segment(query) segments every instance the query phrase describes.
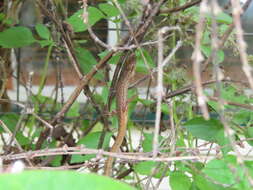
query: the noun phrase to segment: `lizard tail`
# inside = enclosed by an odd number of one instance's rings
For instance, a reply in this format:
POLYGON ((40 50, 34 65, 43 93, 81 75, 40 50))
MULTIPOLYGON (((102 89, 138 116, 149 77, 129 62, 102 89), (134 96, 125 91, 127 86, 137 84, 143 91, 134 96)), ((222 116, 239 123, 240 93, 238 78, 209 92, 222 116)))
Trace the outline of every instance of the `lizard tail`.
MULTIPOLYGON (((120 148, 121 144, 122 144, 126 133, 127 123, 127 114, 125 114, 122 119, 120 116, 119 130, 117 136, 113 145, 110 151, 111 152, 117 152, 120 148)), ((114 158, 109 156, 105 163, 104 170, 104 175, 109 176, 113 175, 112 174, 112 167, 114 160, 114 158)))

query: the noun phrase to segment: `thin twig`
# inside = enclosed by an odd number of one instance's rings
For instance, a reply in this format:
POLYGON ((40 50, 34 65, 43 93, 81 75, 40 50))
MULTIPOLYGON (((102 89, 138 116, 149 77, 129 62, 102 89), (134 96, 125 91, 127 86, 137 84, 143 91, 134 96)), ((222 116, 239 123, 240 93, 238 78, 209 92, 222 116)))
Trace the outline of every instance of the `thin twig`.
POLYGON ((253 82, 252 71, 252 67, 249 65, 247 56, 247 52, 246 42, 244 41, 243 34, 243 30, 241 24, 240 16, 242 12, 242 9, 238 0, 231 0, 232 8, 233 21, 234 21, 236 37, 237 38, 238 50, 240 54, 240 58, 242 65, 242 69, 244 72, 249 82, 251 88, 253 91, 253 82))
POLYGON ((120 159, 125 159, 131 161, 145 161, 164 162, 180 161, 187 160, 197 160, 212 159, 215 157, 213 156, 208 156, 208 157, 200 155, 198 156, 191 156, 171 157, 165 157, 165 156, 153 158, 152 156, 150 157, 145 156, 135 155, 135 153, 119 153, 109 152, 102 150, 85 148, 81 147, 63 147, 61 148, 46 149, 42 150, 32 151, 22 153, 7 155, 0 156, 0 159, 5 160, 14 160, 28 158, 32 158, 45 156, 64 155, 80 155, 85 154, 89 155, 94 154, 97 156, 107 156, 114 157, 120 159))
POLYGON ((204 94, 202 86, 201 77, 201 63, 203 60, 204 59, 202 54, 201 51, 201 40, 204 26, 205 20, 205 14, 208 4, 207 0, 203 0, 200 5, 200 12, 199 21, 196 27, 195 47, 192 55, 193 65, 193 74, 195 78, 194 82, 195 82, 196 87, 197 101, 199 105, 203 115, 205 119, 209 119, 209 114, 206 102, 207 100, 206 96, 204 94))

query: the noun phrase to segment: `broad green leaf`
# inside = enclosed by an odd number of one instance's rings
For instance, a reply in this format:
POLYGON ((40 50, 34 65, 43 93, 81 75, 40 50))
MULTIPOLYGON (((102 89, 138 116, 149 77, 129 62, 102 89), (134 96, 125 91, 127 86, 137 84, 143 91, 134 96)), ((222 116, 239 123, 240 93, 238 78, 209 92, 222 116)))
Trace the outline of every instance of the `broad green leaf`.
POLYGON ((223 125, 219 122, 221 121, 215 119, 205 120, 205 119, 201 117, 197 117, 190 120, 183 124, 184 128, 189 132, 195 137, 201 139, 213 142, 217 142, 220 138, 221 134, 225 134, 224 133, 223 125))
POLYGON ((232 121, 238 125, 242 126, 242 125, 244 126, 248 124, 250 122, 252 122, 253 118, 253 116, 252 111, 244 110, 239 110, 237 114, 236 112, 235 115, 234 115, 232 120, 234 120, 232 121))
POLYGON ((140 49, 142 50, 137 50, 135 51, 136 59, 136 72, 142 73, 146 74, 148 72, 148 68, 153 68, 154 66, 155 65, 151 56, 150 53, 149 53, 144 49, 140 49), (143 57, 143 56, 144 55, 146 62, 146 64, 143 57))
MULTIPOLYGON (((201 51, 203 52, 206 57, 207 57, 211 56, 211 46, 206 46, 202 45, 201 47, 201 51)), ((225 55, 223 51, 222 50, 218 50, 216 57, 217 55, 217 62, 220 63, 224 61, 225 55)))
POLYGON ((37 40, 37 44, 38 42, 42 48, 46 47, 47 46, 54 45, 54 42, 50 40, 37 40))
POLYGON ((251 175, 252 178, 253 176, 253 161, 245 161, 244 163, 248 170, 250 175, 251 175))
MULTIPOLYGON (((14 130, 19 119, 19 115, 14 113, 8 113, 0 115, 0 120, 2 120, 7 127, 13 132, 14 132, 14 130)), ((1 133, 4 132, 4 131, 1 125, 0 126, 0 131, 1 133)))
POLYGON ((165 103, 162 103, 161 108, 162 112, 166 114, 169 114, 169 105, 165 103))
MULTIPOLYGON (((70 17, 67 20, 68 23, 72 25, 74 32, 81 32, 87 30, 87 26, 84 24, 82 16, 83 12, 83 10, 81 9, 75 13, 70 17)), ((104 18, 104 16, 102 12, 96 8, 91 6, 89 6, 88 9, 88 18, 90 26, 92 26, 97 22, 103 18, 104 18)))
POLYGON ((220 12, 216 18, 218 23, 229 24, 231 24, 233 21, 232 17, 226 13, 222 12, 221 13, 220 12))
POLYGON ((210 38, 210 31, 205 31, 203 34, 202 40, 202 44, 210 44, 211 39, 210 38))
POLYGON ((51 164, 54 168, 55 167, 61 166, 62 156, 58 155, 54 157, 54 159, 50 162, 50 166, 51 164))
POLYGON ((30 144, 31 143, 29 138, 25 137, 21 132, 17 132, 16 137, 17 140, 21 146, 30 144))
MULTIPOLYGON (((114 64, 115 65, 119 62, 122 55, 122 53, 120 52, 118 53, 117 53, 111 57, 107 63, 110 64, 114 64)), ((105 54, 106 56, 108 52, 106 52, 105 54)))
MULTIPOLYGON (((92 148, 96 149, 98 146, 99 141, 101 134, 101 132, 92 132, 94 133, 89 133, 89 134, 82 138, 78 141, 77 145, 83 145, 88 148, 92 148)), ((71 163, 75 163, 82 162, 86 160, 90 160, 90 159, 95 157, 95 155, 73 155, 71 159, 71 163)), ((109 145, 110 139, 112 135, 111 133, 106 133, 106 134, 103 146, 104 149, 108 147, 109 145)))
MULTIPOLYGON (((140 162, 134 165, 134 171, 142 175, 144 175, 151 176, 153 173, 155 178, 159 178, 163 175, 164 171, 163 169, 165 168, 165 164, 164 163, 160 163, 152 161, 142 161, 144 162, 140 162), (157 169, 155 168, 160 167, 157 169)), ((167 172, 166 170, 165 176, 168 176, 169 174, 169 168, 167 172)))
POLYGON ((189 190, 191 186, 191 181, 189 177, 184 174, 184 173, 179 171, 175 171, 174 173, 173 171, 169 178, 170 186, 172 190, 189 190))
MULTIPOLYGON (((152 134, 144 133, 144 140, 142 144, 142 147, 144 152, 148 152, 152 151, 153 147, 153 137, 154 135, 152 134)), ((162 139, 161 135, 160 137, 159 135, 159 141, 163 140, 162 139)))
POLYGON ((218 182, 224 184, 228 184, 230 185, 236 182, 235 181, 232 171, 227 165, 226 161, 224 160, 218 160, 217 159, 209 161, 205 167, 202 171, 204 173, 212 179, 218 182))
POLYGON ((95 190, 132 190, 135 188, 128 186, 128 185, 104 176, 101 176, 93 174, 84 174, 76 172, 70 171, 27 171, 17 174, 4 174, 0 175, 0 189, 17 190, 44 190, 48 189, 53 190, 95 190))
POLYGON ((198 22, 199 20, 199 7, 195 6, 191 7, 187 9, 184 11, 185 15, 187 15, 191 17, 193 21, 198 22))
POLYGON ((3 31, 4 32, 0 32, 0 46, 2 46, 4 48, 18 48, 30 45, 36 41, 33 36, 31 31, 28 28, 19 26, 17 27, 12 27, 3 31))
POLYGON ((153 100, 143 99, 139 98, 138 101, 139 99, 139 103, 140 101, 143 105, 148 107, 152 105, 153 103, 154 105, 154 101, 153 100))
POLYGON ((205 178, 201 175, 197 175, 197 177, 196 175, 194 179, 194 183, 199 189, 200 190, 236 190, 232 188, 226 188, 220 185, 215 184, 213 183, 209 180, 205 178))
POLYGON ((0 13, 0 22, 2 22, 6 16, 4 13, 0 13))
POLYGON ((50 39, 50 32, 46 26, 42 24, 36 24, 35 28, 36 30, 36 31, 41 38, 48 40, 50 39))
MULTIPOLYGON (((249 138, 253 138, 253 128, 251 127, 247 127, 245 134, 245 137, 249 138)), ((252 147, 253 145, 253 140, 249 140, 247 141, 252 147)))
MULTIPOLYGON (((75 50, 77 54, 77 57, 78 59, 82 70, 85 74, 89 72, 97 63, 96 59, 94 57, 91 53, 91 52, 83 48, 76 48, 75 50)), ((97 73, 96 76, 96 78, 101 78, 102 76, 102 74, 101 73, 97 73)))
POLYGON ((136 107, 138 100, 138 96, 136 90, 137 89, 130 89, 132 90, 128 90, 128 100, 130 100, 132 101, 129 101, 128 110, 128 114, 129 118, 130 118, 132 114, 136 111, 136 109, 137 105, 136 107))
POLYGON ((66 117, 77 117, 81 114, 79 114, 80 104, 78 102, 74 102, 72 106, 70 108, 66 115, 68 116, 66 117))
POLYGON ((101 3, 98 5, 100 10, 104 12, 107 16, 107 17, 111 18, 109 17, 115 17, 119 15, 120 13, 118 9, 114 6, 112 4, 106 3, 101 3))

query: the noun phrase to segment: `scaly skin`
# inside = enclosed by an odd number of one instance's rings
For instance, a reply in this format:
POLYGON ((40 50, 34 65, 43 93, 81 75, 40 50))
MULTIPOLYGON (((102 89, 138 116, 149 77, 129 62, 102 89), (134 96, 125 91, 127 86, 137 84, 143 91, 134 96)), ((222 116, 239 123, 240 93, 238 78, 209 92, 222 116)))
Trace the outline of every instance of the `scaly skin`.
MULTIPOLYGON (((119 126, 118 127, 118 133, 116 137, 115 141, 111 149, 110 148, 110 152, 118 152, 126 134, 127 127, 128 113, 128 105, 127 94, 128 90, 129 82, 134 70, 135 66, 135 60, 134 54, 131 54, 127 61, 124 65, 120 73, 119 80, 118 78, 116 89, 116 108, 119 126)), ((114 157, 108 157, 108 158, 105 164, 104 174, 108 176, 111 176, 112 172, 112 166, 114 161, 114 157)))

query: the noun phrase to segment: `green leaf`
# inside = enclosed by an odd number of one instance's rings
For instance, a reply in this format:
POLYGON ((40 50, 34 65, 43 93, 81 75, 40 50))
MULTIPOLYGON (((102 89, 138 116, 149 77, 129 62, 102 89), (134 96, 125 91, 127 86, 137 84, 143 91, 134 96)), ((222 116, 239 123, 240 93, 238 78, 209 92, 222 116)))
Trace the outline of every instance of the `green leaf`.
POLYGON ((221 12, 221 14, 220 12, 216 18, 218 23, 231 24, 233 21, 232 17, 226 13, 225 12, 221 12))
POLYGON ((234 177, 230 168, 229 169, 225 160, 219 160, 215 159, 208 162, 205 167, 202 171, 208 176, 212 179, 220 183, 225 184, 231 184, 235 183, 234 177))
POLYGON ((19 26, 17 27, 12 27, 3 31, 4 32, 0 32, 0 46, 2 46, 4 48, 18 48, 30 45, 36 41, 33 36, 31 31, 28 28, 19 26))
POLYGON ((77 54, 77 57, 80 63, 81 68, 84 73, 88 73, 91 69, 93 66, 97 64, 97 62, 93 55, 91 54, 89 50, 82 48, 76 48, 75 50, 77 54))
MULTIPOLYGON (((160 163, 152 161, 142 161, 144 162, 139 162, 139 163, 134 165, 134 171, 142 175, 146 175, 149 176, 153 174, 154 174, 155 179, 156 178, 160 178, 163 174, 164 172, 163 168, 165 167, 165 164, 164 163, 160 163), (159 168, 156 170, 156 169, 158 166, 159 168), (155 172, 157 173, 152 173, 154 172, 157 171, 155 172)), ((169 170, 168 170, 165 175, 166 176, 170 175, 169 174, 169 170)))
POLYGON ((17 132, 16 137, 17 140, 21 146, 25 145, 29 145, 31 143, 29 138, 25 137, 21 132, 17 132))
POLYGON ((213 142, 216 142, 221 139, 220 138, 221 134, 225 134, 224 133, 223 125, 219 122, 221 121, 215 119, 205 120, 205 119, 201 117, 197 117, 187 121, 184 125, 183 123, 183 127, 195 137, 201 139, 213 142))
MULTIPOLYGON (((251 127, 247 127, 245 134, 245 137, 249 138, 253 138, 253 128, 251 127)), ((248 143, 252 146, 253 146, 253 140, 247 140, 248 143)))
MULTIPOLYGON (((119 62, 122 55, 122 54, 123 53, 119 52, 117 53, 111 57, 107 63, 110 64, 114 64, 115 65, 119 62)), ((106 52, 105 54, 106 56, 108 52, 106 52)))
MULTIPOLYGON (((206 57, 212 56, 211 55, 211 46, 207 46, 203 45, 201 47, 201 51, 203 52, 206 57)), ((216 57, 217 55, 217 62, 220 63, 224 61, 225 55, 223 51, 222 50, 218 50, 216 57)))
POLYGON ((241 110, 237 113, 235 113, 235 115, 233 117, 233 122, 237 124, 238 125, 244 125, 244 126, 246 125, 253 120, 253 118, 252 111, 245 110, 241 110))
POLYGON ((119 15, 120 13, 118 9, 114 6, 112 4, 106 3, 100 3, 98 6, 100 10, 104 12, 107 16, 107 17, 111 18, 109 17, 115 17, 119 15))
POLYGON ((153 100, 143 99, 139 98, 138 101, 142 103, 143 105, 148 107, 152 105, 153 103, 154 105, 154 101, 153 100))
POLYGON ((50 32, 46 26, 42 24, 36 24, 35 28, 36 30, 36 31, 41 38, 48 40, 50 39, 50 32))
MULTIPOLYGON (((98 147, 99 140, 101 135, 101 132, 92 132, 94 133, 89 133, 89 134, 82 138, 78 141, 77 145, 83 145, 88 148, 94 148, 94 149, 98 147)), ((71 163, 77 163, 85 161, 95 157, 95 155, 73 155, 71 159, 71 163)), ((103 148, 108 148, 109 146, 110 139, 112 135, 111 133, 107 133, 105 137, 105 138, 102 149, 103 148)))
MULTIPOLYGON (((142 144, 143 151, 146 152, 151 152, 153 147, 153 137, 154 135, 152 134, 144 133, 144 140, 142 144)), ((159 140, 163 139, 161 138, 163 137, 159 136, 159 140)))
MULTIPOLYGON (((19 115, 14 113, 5 113, 7 114, 0 115, 0 121, 1 119, 4 123, 9 129, 10 130, 13 132, 14 132, 14 130, 19 119, 19 115)), ((0 131, 1 133, 4 132, 4 131, 1 125, 0 126, 0 131)))
POLYGON ((173 190, 189 190, 191 186, 191 181, 189 177, 184 174, 185 173, 178 171, 176 171, 172 173, 169 178, 170 185, 172 189, 173 190))
POLYGON ((205 31, 203 34, 202 40, 202 44, 210 44, 211 41, 210 36, 210 31, 205 31))
POLYGON ((196 175, 194 179, 194 183, 199 189, 200 190, 234 190, 231 188, 226 188, 220 185, 215 184, 208 180, 202 176, 201 175, 197 175, 197 177, 196 175))
POLYGON ((78 102, 74 102, 72 106, 70 108, 66 115, 68 116, 66 117, 77 117, 81 114, 79 114, 80 104, 78 102))
POLYGON ((37 41, 43 49, 45 47, 47 46, 54 45, 54 42, 50 40, 37 40, 37 41))
MULTIPOLYGON (((68 23, 72 25, 74 32, 81 32, 87 30, 87 26, 84 24, 82 16, 83 12, 83 10, 81 9, 75 13, 70 17, 67 20, 68 23)), ((102 12, 98 9, 94 7, 90 6, 88 8, 88 18, 90 26, 92 26, 97 22, 103 18, 104 18, 104 16, 102 12)))
POLYGON ((76 172, 70 171, 27 171, 17 174, 4 174, 0 175, 0 189, 19 190, 44 190, 48 189, 53 190, 95 190, 102 190, 106 189, 115 190, 132 190, 135 188, 128 186, 128 185, 104 176, 101 176, 93 174, 84 174, 76 172))
POLYGON ((169 107, 167 103, 162 103, 161 108, 162 112, 168 115, 169 113, 169 107))
POLYGON ((56 167, 61 166, 62 156, 58 155, 59 156, 55 156, 54 159, 49 163, 54 167, 56 167))
POLYGON ((137 50, 135 51, 136 59, 136 72, 142 73, 146 74, 148 72, 148 68, 153 68, 155 64, 154 63, 152 58, 149 52, 148 52, 144 49, 140 49, 142 50, 137 50), (143 57, 143 56, 144 55, 146 62, 146 64, 143 57))
POLYGON ((0 22, 1 22, 5 19, 6 15, 4 13, 0 13, 0 22))

